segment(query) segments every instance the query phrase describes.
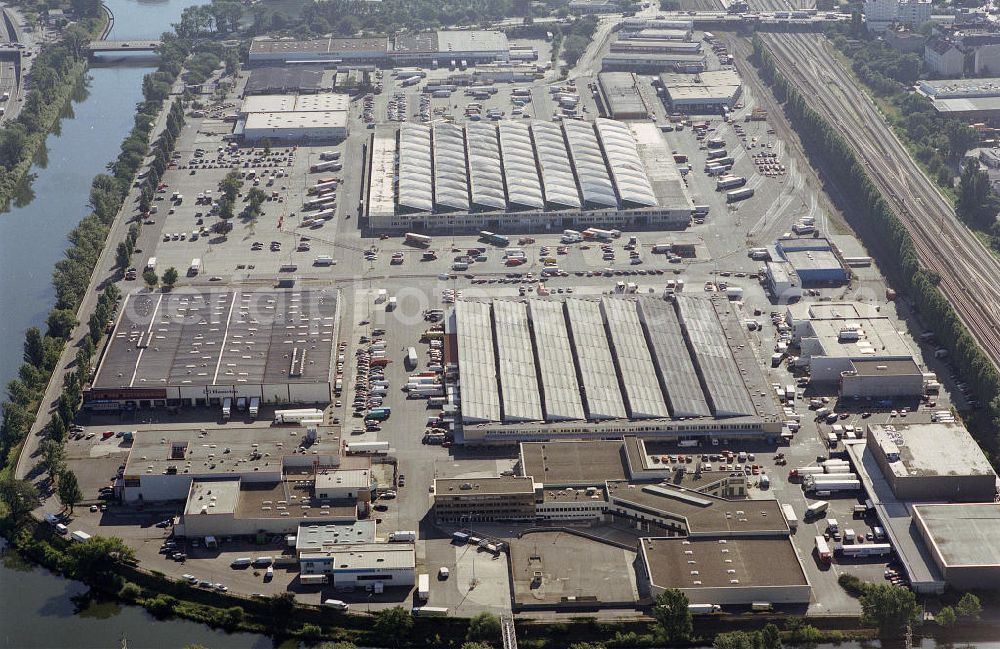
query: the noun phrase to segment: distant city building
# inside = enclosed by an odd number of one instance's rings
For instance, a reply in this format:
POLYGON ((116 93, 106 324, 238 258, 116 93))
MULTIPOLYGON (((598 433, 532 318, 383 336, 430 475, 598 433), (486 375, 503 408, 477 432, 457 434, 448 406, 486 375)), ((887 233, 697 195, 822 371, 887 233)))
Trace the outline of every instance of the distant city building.
POLYGON ((903 24, 915 28, 929 21, 931 17, 932 8, 932 4, 931 0, 910 0, 899 2, 896 20, 897 24, 903 24))
POLYGON ((616 2, 612 0, 571 0, 568 5, 569 11, 573 13, 586 14, 593 14, 616 13, 622 10, 621 6, 616 2))
POLYGON ((924 80, 918 82, 918 91, 930 99, 939 113, 962 117, 964 119, 993 122, 1000 118, 1000 78, 974 78, 976 79, 924 80))
POLYGON ((870 31, 877 32, 885 31, 896 19, 898 8, 898 0, 869 0, 863 3, 863 12, 867 27, 870 31))
POLYGON ((995 44, 991 45, 985 45, 975 49, 974 60, 974 71, 976 76, 985 75, 995 75, 1000 74, 1000 44, 995 44))
POLYGON ((924 47, 924 61, 927 69, 936 76, 943 77, 961 77, 964 70, 964 54, 948 40, 938 38, 930 41, 924 47))
POLYGON ((929 20, 931 15, 932 5, 931 0, 867 0, 862 7, 868 29, 874 32, 884 32, 893 24, 900 24, 912 27, 917 27, 929 20))

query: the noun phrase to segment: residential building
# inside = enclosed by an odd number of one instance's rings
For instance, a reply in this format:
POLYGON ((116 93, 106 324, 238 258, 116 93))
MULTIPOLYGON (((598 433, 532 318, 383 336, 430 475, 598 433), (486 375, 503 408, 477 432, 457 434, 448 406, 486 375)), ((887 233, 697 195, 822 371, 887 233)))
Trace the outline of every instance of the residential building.
POLYGON ((926 43, 924 50, 924 62, 928 69, 936 76, 950 78, 963 76, 965 55, 948 40, 937 38, 926 43))

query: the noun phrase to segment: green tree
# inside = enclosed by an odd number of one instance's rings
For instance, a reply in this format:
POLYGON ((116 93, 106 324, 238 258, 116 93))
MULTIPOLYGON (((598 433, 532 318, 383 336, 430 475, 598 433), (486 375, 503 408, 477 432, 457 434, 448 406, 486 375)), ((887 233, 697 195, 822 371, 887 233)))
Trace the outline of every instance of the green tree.
POLYGON ((41 458, 41 463, 42 469, 54 478, 59 474, 65 460, 65 450, 63 444, 53 439, 44 439, 39 446, 39 451, 41 458))
POLYGON ((17 520, 26 515, 40 504, 39 491, 30 481, 16 479, 9 476, 0 479, 0 499, 6 507, 13 518, 17 520))
POLYGON ((479 641, 473 642, 468 641, 463 643, 460 647, 460 649, 493 649, 493 645, 488 642, 483 641, 479 641))
POLYGON ((171 290, 177 282, 179 275, 177 269, 172 267, 166 269, 161 277, 161 282, 167 290, 171 290))
POLYGON ((234 606, 228 608, 223 611, 222 626, 229 629, 235 629, 245 620, 245 612, 243 608, 239 606, 234 606))
POLYGON ((870 584, 860 598, 862 609, 862 623, 877 628, 881 636, 890 637, 897 636, 905 629, 907 625, 916 620, 919 610, 914 593, 910 590, 889 584, 870 584))
POLYGON ((77 478, 74 472, 68 469, 64 469, 59 475, 57 495, 60 501, 63 505, 69 508, 72 514, 74 506, 80 502, 83 498, 83 493, 79 486, 77 478))
POLYGON ((470 641, 493 641, 501 638, 501 621, 497 616, 487 612, 483 612, 470 619, 466 637, 470 641))
POLYGON ((599 642, 578 642, 570 645, 569 649, 606 649, 606 645, 599 642))
POLYGON ((677 589, 668 589, 656 596, 652 613, 661 632, 666 639, 671 642, 683 642, 688 640, 691 636, 693 629, 692 615, 689 609, 689 601, 685 594, 677 589))
POLYGON ((338 641, 336 642, 330 642, 322 643, 319 647, 319 649, 357 649, 357 645, 355 643, 348 641, 338 641))
POLYGON ((293 593, 289 592, 282 592, 271 597, 268 603, 268 607, 271 617, 282 622, 287 622, 290 616, 294 613, 295 607, 295 598, 293 593))
POLYGON ((44 343, 39 327, 30 327, 26 332, 24 346, 24 351, 23 358, 25 362, 30 364, 35 367, 42 367, 42 363, 44 358, 44 343))
POLYGON ((943 627, 948 627, 952 626, 956 623, 957 619, 956 613, 952 607, 946 606, 939 611, 935 619, 938 624, 943 627))
POLYGON ((717 634, 713 642, 714 649, 758 649, 761 643, 761 636, 760 632, 751 632, 736 631, 717 634))
POLYGON ((563 53, 563 57, 567 64, 574 66, 586 50, 590 43, 589 39, 583 35, 573 34, 563 39, 562 47, 563 53))
POLYGON ((128 582, 123 584, 117 595, 126 602, 136 602, 142 593, 142 590, 136 583, 128 582))
POLYGON ((383 609, 376 613, 373 629, 381 641, 397 646, 405 643, 414 624, 413 617, 407 610, 400 606, 383 609))
POLYGON ((997 204, 992 195, 989 178, 985 171, 981 171, 976 164, 966 164, 961 174, 956 203, 956 212, 959 217, 968 223, 978 227, 991 227, 996 220, 997 204))
POLYGON ((48 427, 48 436, 50 439, 62 443, 65 439, 67 431, 68 433, 67 425, 58 412, 52 414, 48 427))
POLYGON ((955 611, 959 617, 978 620, 982 612, 982 607, 979 597, 970 592, 966 592, 962 597, 955 608, 955 611))
POLYGON ((78 322, 73 311, 69 309, 53 309, 50 313, 46 322, 48 327, 49 335, 57 338, 68 339, 78 322))
POLYGON ((219 187, 224 197, 229 199, 230 202, 234 203, 243 184, 243 182, 238 171, 231 171, 222 180, 219 187))
POLYGON ((258 187, 253 187, 247 192, 248 212, 251 218, 255 219, 259 216, 261 207, 267 198, 267 194, 258 187))
POLYGON ((762 630, 761 634, 763 649, 782 649, 782 643, 780 631, 777 626, 769 622, 762 630))
POLYGON ((152 289, 156 287, 159 282, 159 279, 155 271, 150 269, 146 269, 142 274, 143 280, 148 289, 152 289))

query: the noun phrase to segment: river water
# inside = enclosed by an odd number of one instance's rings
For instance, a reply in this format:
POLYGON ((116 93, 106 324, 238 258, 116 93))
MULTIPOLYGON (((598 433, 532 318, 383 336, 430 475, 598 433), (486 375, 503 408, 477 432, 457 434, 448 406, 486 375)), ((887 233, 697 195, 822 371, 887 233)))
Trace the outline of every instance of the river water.
MULTIPOLYGON (((86 83, 79 87, 54 133, 49 136, 31 171, 32 178, 8 212, 0 214, 0 341, 0 387, 15 375, 21 360, 21 343, 27 327, 44 325, 44 319, 55 298, 50 281, 52 268, 67 246, 66 235, 87 212, 88 189, 94 175, 116 157, 121 142, 132 127, 136 102, 141 101, 141 78, 153 69, 149 60, 91 66, 86 83)), ((86 603, 86 586, 22 563, 9 556, 0 564, 0 647, 15 649, 52 648, 117 648, 123 635, 132 647, 182 647, 195 643, 214 648, 272 648, 271 640, 260 635, 219 633, 199 624, 179 620, 155 621, 140 608, 86 603)), ((155 38, 179 19, 183 7, 205 0, 106 0, 116 19, 110 38, 155 38)))
MULTIPOLYGON (((66 249, 66 235, 85 214, 90 182, 95 173, 115 158, 121 142, 133 124, 134 106, 141 98, 141 79, 153 69, 147 63, 131 62, 127 65, 95 65, 89 70, 87 83, 79 89, 55 132, 51 134, 16 205, 0 216, 0 341, 0 387, 15 375, 21 360, 21 344, 25 330, 31 326, 44 327, 44 318, 54 299, 50 281, 52 267, 66 249)), ((131 648, 170 648, 198 644, 215 649, 273 649, 271 639, 259 635, 216 632, 202 625, 181 620, 157 621, 139 608, 87 602, 85 586, 8 557, 0 563, 0 648, 20 649, 77 648, 115 648, 125 636, 131 648)), ((116 19, 110 38, 155 38, 179 19, 183 8, 206 0, 106 0, 116 19)), ((1000 649, 1000 643, 976 643, 977 647, 1000 649)), ((858 649, 863 645, 844 643, 842 649, 858 649)), ((926 640, 920 647, 931 649, 936 645, 926 640)))

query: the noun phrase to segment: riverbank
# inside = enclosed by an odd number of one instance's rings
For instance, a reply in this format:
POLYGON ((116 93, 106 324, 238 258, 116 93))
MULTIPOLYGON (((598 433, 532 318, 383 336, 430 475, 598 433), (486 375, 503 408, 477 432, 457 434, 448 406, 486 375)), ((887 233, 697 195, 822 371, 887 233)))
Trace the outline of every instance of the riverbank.
POLYGON ((52 87, 35 86, 25 97, 24 104, 17 118, 5 124, 0 133, 0 137, 21 137, 21 143, 16 153, 17 159, 0 160, 0 208, 6 210, 17 192, 20 184, 24 182, 39 150, 54 127, 77 85, 82 80, 88 65, 85 50, 81 49, 85 42, 104 34, 108 23, 108 14, 102 12, 99 18, 91 19, 70 27, 59 41, 44 46, 33 63, 32 72, 37 79, 43 69, 49 69, 54 80, 52 87), (67 57, 72 57, 73 63, 66 71, 61 64, 67 57), (13 133, 14 129, 19 130, 18 136, 13 133))

